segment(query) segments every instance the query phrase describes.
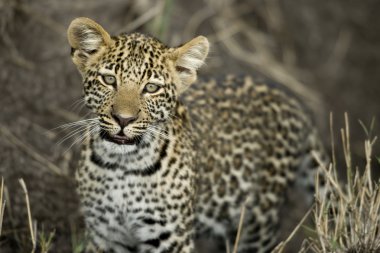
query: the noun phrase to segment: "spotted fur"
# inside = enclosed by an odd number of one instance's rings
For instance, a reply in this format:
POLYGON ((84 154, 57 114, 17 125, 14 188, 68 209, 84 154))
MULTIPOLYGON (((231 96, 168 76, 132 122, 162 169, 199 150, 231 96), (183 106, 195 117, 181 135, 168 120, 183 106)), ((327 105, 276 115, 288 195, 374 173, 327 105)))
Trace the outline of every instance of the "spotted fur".
POLYGON ((123 34, 112 38, 98 23, 86 18, 77 18, 70 24, 68 34, 73 60, 82 74, 86 104, 97 116, 98 124, 91 130, 85 143, 76 177, 88 234, 91 241, 87 251, 123 252, 194 253, 194 236, 213 236, 232 242, 235 236, 242 205, 246 205, 246 216, 239 252, 269 252, 276 242, 278 227, 278 211, 284 201, 286 191, 294 182, 310 187, 317 168, 311 157, 312 150, 324 154, 312 123, 302 104, 285 89, 261 77, 253 76, 228 76, 197 81, 196 71, 201 67, 208 53, 208 40, 203 37, 198 37, 177 48, 169 48, 154 38, 141 34, 123 34), (147 92, 147 84, 154 84, 148 88, 156 92, 147 92))

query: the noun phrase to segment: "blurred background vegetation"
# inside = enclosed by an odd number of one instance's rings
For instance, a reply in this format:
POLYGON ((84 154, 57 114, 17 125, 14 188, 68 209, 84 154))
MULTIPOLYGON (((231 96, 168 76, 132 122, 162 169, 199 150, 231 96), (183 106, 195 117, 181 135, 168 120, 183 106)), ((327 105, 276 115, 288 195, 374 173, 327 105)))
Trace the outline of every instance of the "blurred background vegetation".
MULTIPOLYGON (((28 252, 31 246, 24 192, 17 179, 24 178, 29 193, 31 210, 39 234, 48 241, 51 232, 54 231, 52 252, 74 252, 80 250, 83 239, 81 235, 82 226, 74 188, 73 176, 78 150, 77 146, 70 147, 76 138, 60 143, 66 133, 53 129, 59 125, 79 119, 86 113, 79 102, 82 95, 81 79, 70 59, 70 50, 66 37, 66 30, 71 20, 79 16, 91 17, 112 34, 123 32, 139 31, 152 34, 171 46, 179 45, 197 35, 206 35, 212 44, 211 53, 201 74, 216 76, 228 73, 251 73, 260 72, 290 87, 307 103, 313 112, 325 143, 329 143, 329 112, 333 112, 336 134, 343 125, 343 113, 348 111, 351 121, 352 153, 358 163, 362 162, 364 155, 362 144, 366 134, 358 120, 368 126, 380 116, 379 96, 380 91, 380 20, 378 13, 380 0, 331 0, 327 1, 311 0, 194 0, 190 1, 168 0, 32 0, 0 0, 0 109, 0 175, 4 177, 6 206, 0 241, 1 252, 28 252)), ((295 207, 291 215, 287 212, 284 221, 297 221, 305 209, 295 207)), ((374 154, 379 155, 380 148, 375 146, 374 154)), ((372 131, 377 134, 376 120, 372 131)), ((288 233, 285 225, 284 236, 288 233)))

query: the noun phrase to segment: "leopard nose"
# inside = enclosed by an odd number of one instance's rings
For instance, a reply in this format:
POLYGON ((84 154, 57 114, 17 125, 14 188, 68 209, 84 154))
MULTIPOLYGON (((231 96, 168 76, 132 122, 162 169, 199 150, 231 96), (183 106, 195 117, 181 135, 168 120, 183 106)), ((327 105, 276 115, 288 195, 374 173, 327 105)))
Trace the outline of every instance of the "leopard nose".
POLYGON ((112 116, 120 126, 122 128, 126 127, 128 125, 133 122, 137 119, 137 116, 121 115, 122 114, 111 113, 112 116))

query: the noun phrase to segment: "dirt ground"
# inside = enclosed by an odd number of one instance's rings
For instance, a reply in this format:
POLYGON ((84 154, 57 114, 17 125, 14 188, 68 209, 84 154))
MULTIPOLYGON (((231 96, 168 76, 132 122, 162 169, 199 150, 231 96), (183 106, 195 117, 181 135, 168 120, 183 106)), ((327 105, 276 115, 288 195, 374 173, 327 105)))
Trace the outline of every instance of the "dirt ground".
MULTIPOLYGON (((27 220, 27 212, 24 194, 17 179, 23 178, 27 186, 32 214, 40 234, 55 232, 52 252, 76 252, 80 247, 82 225, 74 189, 73 174, 79 149, 78 144, 70 147, 74 139, 59 143, 67 133, 54 128, 60 125, 79 119, 87 112, 79 102, 82 92, 80 77, 70 59, 70 50, 66 37, 66 28, 72 19, 79 16, 87 16, 99 22, 111 33, 138 31, 147 32, 174 46, 201 34, 207 36, 212 44, 211 53, 200 75, 218 75, 228 73, 243 73, 260 72, 290 87, 306 102, 313 111, 324 142, 329 148, 329 113, 333 112, 337 151, 340 155, 339 129, 344 125, 343 114, 347 111, 350 119, 352 149, 355 164, 361 164, 364 156, 363 144, 366 134, 358 120, 369 126, 373 117, 376 122, 372 135, 378 134, 380 79, 380 21, 377 11, 380 7, 380 2, 376 0, 332 0, 328 1, 308 0, 281 1, 277 0, 195 0, 191 1, 155 0, 128 1, 124 0, 64 0, 0 0, 0 110, 0 174, 4 179, 6 188, 5 195, 7 201, 0 243, 0 252, 28 252, 31 246, 27 220)), ((283 235, 287 236, 307 208, 291 200, 283 217, 285 225, 283 235)), ((302 235, 290 245, 288 252, 295 252, 301 240, 302 235)), ((375 173, 379 174, 379 163, 374 159, 375 173)), ((375 154, 380 155, 380 148, 377 144, 375 154)), ((341 156, 338 165, 344 165, 341 156)))

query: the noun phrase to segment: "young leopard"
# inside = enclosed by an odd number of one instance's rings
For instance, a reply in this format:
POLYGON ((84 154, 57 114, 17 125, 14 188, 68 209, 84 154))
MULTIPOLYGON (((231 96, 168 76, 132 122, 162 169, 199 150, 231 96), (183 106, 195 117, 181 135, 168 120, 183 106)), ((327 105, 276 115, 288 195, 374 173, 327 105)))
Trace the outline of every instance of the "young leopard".
POLYGON ((209 50, 208 39, 200 36, 177 48, 167 47, 155 38, 136 33, 112 37, 98 24, 87 18, 76 18, 68 28, 68 37, 72 50, 72 58, 83 77, 86 104, 97 117, 89 127, 88 138, 83 147, 79 168, 76 177, 88 235, 91 241, 87 251, 91 252, 144 253, 185 253, 194 252, 194 239, 196 235, 211 235, 233 243, 235 237, 242 205, 246 205, 246 213, 238 252, 269 252, 276 243, 279 218, 279 209, 284 202, 287 189, 295 183, 311 187, 317 168, 311 156, 312 150, 323 156, 323 152, 314 127, 301 103, 285 89, 261 77, 247 76, 226 76, 220 79, 209 79, 196 82, 197 76, 196 72, 204 62, 209 50))

